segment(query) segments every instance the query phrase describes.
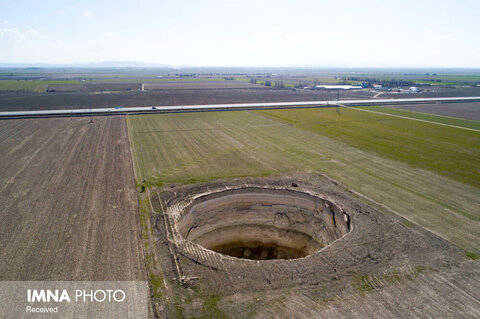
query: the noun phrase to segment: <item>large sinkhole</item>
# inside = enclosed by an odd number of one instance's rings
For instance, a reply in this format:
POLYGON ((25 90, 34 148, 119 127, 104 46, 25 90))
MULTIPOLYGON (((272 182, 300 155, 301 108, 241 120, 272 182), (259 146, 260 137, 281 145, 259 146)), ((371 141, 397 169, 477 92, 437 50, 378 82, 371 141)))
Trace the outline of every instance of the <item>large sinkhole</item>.
POLYGON ((256 188, 242 188, 229 190, 213 193, 199 197, 188 207, 178 222, 178 228, 182 236, 186 239, 216 252, 234 257, 257 260, 284 259, 292 259, 305 257, 312 254, 348 233, 351 228, 349 216, 339 207, 327 200, 301 192, 288 190, 256 188))

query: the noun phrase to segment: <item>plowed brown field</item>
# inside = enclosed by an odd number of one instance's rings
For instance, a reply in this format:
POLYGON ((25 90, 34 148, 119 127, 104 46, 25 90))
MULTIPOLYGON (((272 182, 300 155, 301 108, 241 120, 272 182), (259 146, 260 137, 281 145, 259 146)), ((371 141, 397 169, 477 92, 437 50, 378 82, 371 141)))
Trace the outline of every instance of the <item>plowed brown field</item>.
POLYGON ((133 171, 125 121, 123 117, 95 117, 92 123, 89 118, 78 118, 0 121, 0 280, 142 280, 146 278, 144 268, 133 171))

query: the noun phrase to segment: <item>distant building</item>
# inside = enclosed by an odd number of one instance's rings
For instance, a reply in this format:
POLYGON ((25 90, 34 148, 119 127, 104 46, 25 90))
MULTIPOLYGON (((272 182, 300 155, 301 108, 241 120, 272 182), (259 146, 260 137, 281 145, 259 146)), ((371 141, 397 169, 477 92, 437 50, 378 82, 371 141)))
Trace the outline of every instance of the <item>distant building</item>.
POLYGON ((373 87, 375 90, 381 90, 382 89, 382 85, 376 84, 374 84, 373 87))
POLYGON ((362 89, 362 86, 344 85, 317 85, 314 87, 318 89, 335 90, 343 90, 358 89, 362 89))

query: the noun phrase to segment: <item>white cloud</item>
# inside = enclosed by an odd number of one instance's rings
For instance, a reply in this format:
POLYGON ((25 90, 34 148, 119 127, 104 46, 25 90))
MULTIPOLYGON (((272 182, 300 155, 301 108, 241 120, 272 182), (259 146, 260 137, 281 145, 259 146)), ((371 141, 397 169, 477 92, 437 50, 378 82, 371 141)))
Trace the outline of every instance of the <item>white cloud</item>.
POLYGON ((26 31, 23 33, 27 36, 38 36, 39 34, 40 33, 36 30, 34 29, 30 29, 26 31))
POLYGON ((19 40, 24 40, 28 38, 38 37, 39 33, 37 30, 33 29, 28 29, 30 30, 23 31, 17 28, 0 28, 0 37, 2 38, 6 38, 8 37, 13 38, 19 40))
POLYGON ((19 29, 15 28, 0 28, 0 37, 3 38, 9 37, 21 40, 25 39, 25 36, 19 29))
POLYGON ((93 15, 93 12, 85 10, 84 12, 83 10, 83 16, 84 16, 88 17, 93 15))
POLYGON ((44 44, 51 41, 60 45, 61 41, 55 38, 45 35, 41 34, 40 32, 35 29, 22 30, 17 28, 0 28, 0 38, 5 39, 5 42, 10 41, 19 41, 25 43, 32 43, 36 41, 42 41, 44 44))
POLYGON ((449 34, 438 35, 433 38, 436 40, 447 40, 455 38, 455 35, 451 33, 447 33, 449 34))
POLYGON ((343 23, 346 23, 350 21, 351 20, 351 16, 349 14, 345 14, 343 15, 338 17, 338 20, 343 23))
POLYGON ((106 31, 108 32, 103 32, 103 34, 102 35, 106 37, 111 37, 115 36, 115 34, 111 32, 110 32, 106 31))
POLYGON ((434 39, 439 41, 446 40, 454 39, 455 37, 456 36, 452 33, 442 34, 438 34, 432 31, 425 31, 424 34, 434 39))

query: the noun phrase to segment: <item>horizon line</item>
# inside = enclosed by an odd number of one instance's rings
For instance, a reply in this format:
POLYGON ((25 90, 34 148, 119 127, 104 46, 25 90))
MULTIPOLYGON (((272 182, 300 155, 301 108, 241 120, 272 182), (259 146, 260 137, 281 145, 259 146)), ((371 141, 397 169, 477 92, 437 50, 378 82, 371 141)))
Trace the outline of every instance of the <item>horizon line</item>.
POLYGON ((53 68, 73 68, 77 67, 88 68, 167 68, 171 69, 194 68, 253 68, 257 69, 261 68, 270 69, 286 69, 290 68, 301 69, 437 69, 441 70, 448 69, 476 69, 480 70, 480 66, 395 66, 350 66, 334 65, 330 66, 324 65, 192 65, 184 64, 180 65, 152 62, 130 61, 101 61, 97 62, 77 62, 69 63, 21 62, 0 62, 0 68, 34 68, 32 67, 44 68, 48 67, 53 68))

